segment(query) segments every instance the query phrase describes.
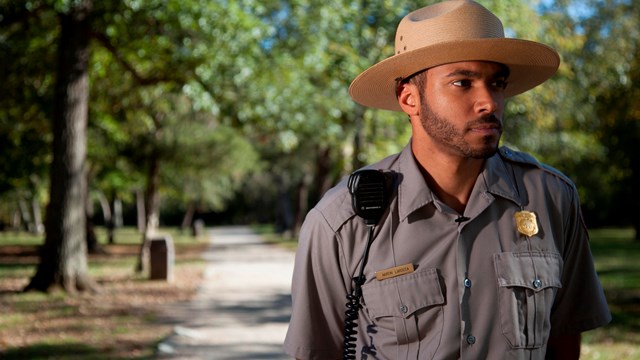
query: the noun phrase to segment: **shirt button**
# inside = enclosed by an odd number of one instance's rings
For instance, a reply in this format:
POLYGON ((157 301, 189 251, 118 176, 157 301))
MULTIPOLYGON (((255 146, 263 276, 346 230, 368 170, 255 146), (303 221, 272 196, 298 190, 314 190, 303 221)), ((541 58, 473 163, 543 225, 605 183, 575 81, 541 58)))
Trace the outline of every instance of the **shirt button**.
POLYGON ((470 279, 466 278, 464 280, 464 286, 467 288, 471 288, 472 284, 470 279))
POLYGON ((471 345, 475 343, 476 341, 476 340, 475 336, 471 335, 468 335, 466 339, 467 343, 471 345))
POLYGON ((403 313, 407 313, 408 311, 408 307, 405 305, 401 305, 400 307, 400 311, 403 313))
POLYGON ((533 285, 535 289, 536 289, 540 288, 542 284, 540 279, 536 279, 533 281, 533 285))

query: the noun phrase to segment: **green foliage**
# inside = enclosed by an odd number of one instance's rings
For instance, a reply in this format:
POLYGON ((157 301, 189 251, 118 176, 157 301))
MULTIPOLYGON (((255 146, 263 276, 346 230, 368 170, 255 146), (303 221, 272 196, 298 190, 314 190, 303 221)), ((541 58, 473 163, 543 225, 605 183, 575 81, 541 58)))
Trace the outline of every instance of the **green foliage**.
MULTIPOLYGON (((112 44, 116 48, 105 55, 105 64, 98 67, 122 73, 122 66, 113 67, 113 63, 130 64, 126 87, 114 94, 113 102, 106 103, 107 108, 117 104, 115 119, 107 115, 102 123, 105 135, 120 145, 115 157, 130 159, 133 166, 128 166, 125 173, 138 173, 138 180, 146 169, 142 167, 152 155, 161 158, 164 190, 186 202, 197 202, 218 209, 224 206, 245 174, 256 165, 257 157, 249 144, 224 123, 233 123, 234 113, 218 111, 220 106, 231 106, 237 95, 230 89, 215 87, 228 81, 228 77, 219 75, 241 73, 243 64, 235 64, 230 59, 247 55, 247 44, 255 42, 237 38, 235 24, 248 29, 240 32, 240 36, 252 36, 248 30, 257 24, 231 3, 228 8, 216 3, 185 5, 184 1, 149 2, 130 1, 124 11, 111 13, 113 17, 105 26, 107 39, 101 41, 106 44, 112 44), (133 26, 141 22, 148 26, 133 26), (229 16, 223 21, 222 14, 229 16)), ((104 70, 101 79, 111 85, 115 73, 104 70)), ((121 179, 117 168, 109 170, 115 180, 121 179)))
POLYGON ((174 191, 170 194, 183 204, 198 203, 201 211, 214 210, 219 211, 223 210, 227 202, 233 199, 239 187, 243 184, 243 180, 248 174, 259 170, 258 163, 258 155, 251 145, 232 128, 222 125, 202 125, 185 122, 175 127, 172 132, 166 132, 172 136, 167 141, 173 145, 168 148, 180 149, 170 161, 173 166, 169 167, 164 173, 164 178, 174 191))
POLYGON ((640 53, 640 6, 636 1, 608 1, 592 1, 588 3, 591 11, 581 16, 572 16, 574 32, 581 36, 580 46, 575 46, 569 56, 572 87, 566 92, 572 94, 573 102, 564 102, 581 111, 573 116, 573 128, 588 133, 592 137, 591 148, 595 148, 597 156, 580 156, 576 168, 577 176, 588 179, 583 188, 586 209, 598 223, 635 224, 636 230, 640 230, 636 217, 629 214, 637 212, 640 201, 640 193, 635 190, 640 179, 640 160, 634 145, 640 140, 640 117, 636 100, 639 94, 640 64, 638 60, 640 53))
POLYGON ((588 221, 591 225, 612 224, 633 224, 634 220, 628 215, 637 212, 639 193, 633 189, 639 181, 640 168, 637 151, 632 150, 640 137, 640 124, 637 108, 638 82, 633 80, 638 74, 638 48, 640 12, 637 2, 624 0, 579 2, 558 0, 540 5, 541 16, 534 26, 539 29, 533 39, 547 43, 559 51, 562 61, 558 74, 538 88, 514 99, 507 106, 508 114, 505 126, 505 143, 535 154, 539 159, 561 170, 571 177, 578 186, 588 221))
MULTIPOLYGON (((219 211, 236 196, 239 187, 251 182, 241 195, 251 203, 260 197, 270 208, 280 192, 292 194, 303 185, 312 186, 309 204, 330 184, 352 169, 396 152, 407 142, 411 132, 403 114, 362 108, 352 102, 347 92, 349 83, 363 70, 393 53, 394 28, 407 11, 424 6, 425 2, 388 0, 346 1, 291 0, 261 1, 128 0, 124 1, 93 1, 89 150, 89 167, 95 189, 127 199, 133 189, 144 186, 150 155, 162 155, 162 193, 177 202, 199 201, 219 211)), ((578 2, 569 0, 539 1, 494 0, 482 2, 503 20, 507 35, 543 42, 559 50, 563 61, 557 75, 543 85, 508 102, 503 143, 529 152, 567 174, 577 183, 589 219, 604 224, 625 213, 633 213, 637 202, 638 160, 633 147, 639 138, 638 82, 639 9, 636 1, 617 0, 578 2), (620 212, 613 211, 620 197, 627 202, 620 212)), ((0 196, 40 196, 48 175, 51 106, 58 32, 57 18, 73 1, 0 2, 0 49, 2 89, 0 95, 0 150, 6 160, 0 166, 0 196)))
POLYGON ((47 165, 50 160, 49 149, 50 138, 48 116, 51 110, 52 99, 51 95, 54 77, 49 64, 55 63, 56 33, 47 30, 57 20, 48 12, 37 18, 31 17, 15 3, 1 4, 0 13, 0 77, 2 84, 0 91, 0 150, 3 160, 0 164, 0 199, 4 195, 15 198, 25 191, 29 193, 28 197, 36 196, 43 186, 42 182, 47 176, 47 165))

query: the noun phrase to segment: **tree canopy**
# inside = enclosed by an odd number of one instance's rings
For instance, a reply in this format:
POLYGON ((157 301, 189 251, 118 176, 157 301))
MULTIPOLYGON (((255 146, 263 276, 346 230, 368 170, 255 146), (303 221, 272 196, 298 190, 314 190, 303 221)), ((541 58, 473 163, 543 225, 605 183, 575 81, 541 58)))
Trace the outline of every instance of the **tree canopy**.
MULTIPOLYGON (((242 219, 278 222, 283 229, 296 229, 307 209, 326 189, 350 171, 401 149, 411 136, 408 124, 402 114, 366 109, 352 102, 347 93, 349 82, 364 69, 393 53, 394 30, 399 20, 411 9, 423 6, 424 2, 383 0, 340 1, 294 0, 260 1, 126 0, 122 1, 94 1, 91 18, 90 43, 87 171, 91 191, 109 194, 133 204, 133 192, 146 188, 148 212, 167 204, 185 211, 193 204, 203 211, 223 212, 232 205, 242 219)), ((633 145, 638 141, 638 48, 640 13, 637 3, 629 0, 480 1, 504 21, 507 35, 545 42, 558 50, 563 58, 558 74, 543 85, 508 102, 503 143, 531 153, 569 175, 577 183, 589 225, 633 225, 640 200, 638 189, 639 160, 633 145)), ((21 198, 47 203, 54 95, 58 40, 61 35, 59 18, 76 2, 61 0, 0 1, 0 52, 3 84, 0 102, 0 150, 5 160, 0 167, 0 218, 7 223, 21 198)))

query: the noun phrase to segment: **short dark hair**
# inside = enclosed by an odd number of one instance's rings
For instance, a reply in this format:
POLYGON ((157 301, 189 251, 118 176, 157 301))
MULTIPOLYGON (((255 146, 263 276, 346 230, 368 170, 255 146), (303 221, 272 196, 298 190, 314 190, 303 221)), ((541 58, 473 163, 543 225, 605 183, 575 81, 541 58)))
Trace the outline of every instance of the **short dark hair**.
POLYGON ((410 83, 415 85, 419 88, 423 88, 425 86, 426 78, 426 73, 428 69, 423 69, 404 78, 399 82, 402 83, 410 83))
MULTIPOLYGON (((396 79, 396 91, 398 91, 400 85, 410 83, 418 87, 421 95, 426 82, 426 73, 428 69, 423 69, 404 78, 400 78, 396 79)), ((396 97, 400 94, 396 93, 396 97)))
POLYGON ((426 83, 426 78, 427 70, 429 69, 425 69, 413 74, 409 77, 407 79, 408 82, 413 84, 419 88, 422 93, 426 83))

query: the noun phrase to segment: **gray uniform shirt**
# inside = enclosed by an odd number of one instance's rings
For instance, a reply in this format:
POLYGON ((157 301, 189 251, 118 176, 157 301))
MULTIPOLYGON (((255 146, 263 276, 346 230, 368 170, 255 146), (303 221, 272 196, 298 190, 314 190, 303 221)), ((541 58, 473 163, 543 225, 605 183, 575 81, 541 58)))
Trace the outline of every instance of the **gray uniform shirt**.
MULTIPOLYGON (((365 270, 366 279, 358 322, 357 359, 544 359, 548 336, 574 334, 607 324, 611 319, 604 295, 595 271, 575 187, 566 177, 525 154, 503 148, 488 161, 477 179, 462 220, 459 214, 440 201, 427 186, 408 145, 402 152, 371 166, 375 169, 391 170, 397 174, 395 189, 387 211, 377 225, 365 270), (528 237, 518 230, 515 214, 524 210, 535 213, 538 232, 528 237), (381 280, 376 279, 375 273, 407 264, 413 265, 414 271, 381 280)), ((346 297, 351 291, 367 239, 367 227, 352 209, 350 196, 344 181, 328 192, 308 214, 300 234, 292 286, 293 312, 284 346, 287 354, 302 359, 340 359, 342 355, 346 297)))

